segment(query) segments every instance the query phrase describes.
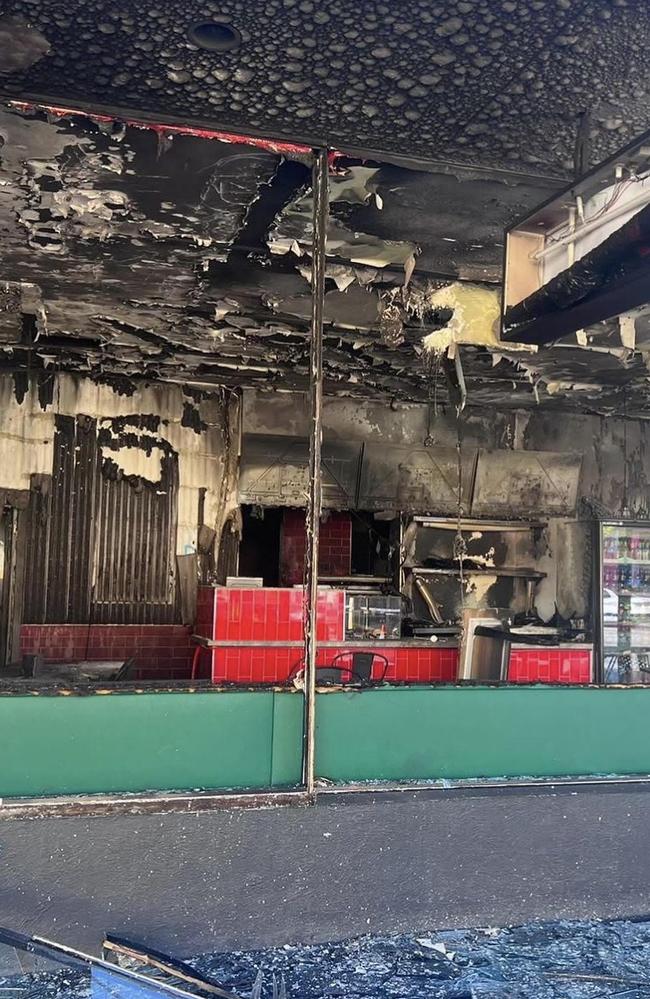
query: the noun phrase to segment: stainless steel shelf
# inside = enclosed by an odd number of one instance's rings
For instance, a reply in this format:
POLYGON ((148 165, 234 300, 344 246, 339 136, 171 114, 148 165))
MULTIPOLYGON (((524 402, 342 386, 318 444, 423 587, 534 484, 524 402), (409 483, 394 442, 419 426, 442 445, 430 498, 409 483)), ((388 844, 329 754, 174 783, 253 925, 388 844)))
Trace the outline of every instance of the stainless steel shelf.
MULTIPOLYGON (((545 528, 548 523, 539 521, 503 521, 495 520, 491 521, 476 519, 462 519, 459 524, 462 532, 484 531, 515 532, 526 532, 545 528)), ((429 517, 420 515, 413 517, 413 521, 425 527, 430 527, 438 529, 458 531, 459 521, 452 518, 429 517)))
POLYGON ((529 579, 541 579, 546 578, 546 573, 533 569, 513 567, 486 567, 474 568, 467 566, 463 566, 462 571, 458 568, 426 568, 417 566, 410 568, 419 575, 465 576, 476 575, 487 575, 529 579))

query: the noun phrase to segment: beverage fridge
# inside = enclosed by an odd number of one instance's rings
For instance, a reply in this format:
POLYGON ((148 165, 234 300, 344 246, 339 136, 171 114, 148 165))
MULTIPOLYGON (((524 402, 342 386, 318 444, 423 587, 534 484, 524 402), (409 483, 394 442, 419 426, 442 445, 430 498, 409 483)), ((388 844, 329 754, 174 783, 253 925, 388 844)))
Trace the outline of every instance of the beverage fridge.
POLYGON ((598 602, 601 658, 603 666, 603 679, 605 683, 650 683, 650 522, 603 522, 600 526, 600 569, 598 581, 598 602))

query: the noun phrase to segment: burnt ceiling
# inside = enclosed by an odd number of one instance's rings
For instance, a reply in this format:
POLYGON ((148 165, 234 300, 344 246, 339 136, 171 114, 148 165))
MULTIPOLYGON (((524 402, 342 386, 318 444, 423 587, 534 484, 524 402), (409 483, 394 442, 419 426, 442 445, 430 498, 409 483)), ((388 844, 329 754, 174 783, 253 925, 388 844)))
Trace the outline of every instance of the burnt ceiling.
MULTIPOLYGON (((138 379, 172 381, 200 391, 219 386, 303 390, 307 387, 311 260, 310 156, 137 127, 120 122, 6 107, 0 110, 0 368, 9 372, 74 370, 129 391, 138 379)), ((331 216, 328 230, 325 320, 325 391, 355 396, 488 406, 573 408, 599 412, 646 412, 648 372, 642 334, 634 351, 623 347, 617 326, 603 325, 576 339, 538 350, 499 343, 498 318, 504 227, 554 192, 558 185, 527 175, 485 175, 472 169, 414 171, 368 159, 340 158, 331 176, 331 216)))
POLYGON ((387 153, 558 175, 571 171, 579 120, 586 115, 582 132, 592 160, 599 161, 650 125, 647 53, 650 43, 650 9, 644 0, 402 0, 398 3, 369 0, 193 0, 145 5, 125 0, 3 0, 0 22, 0 93, 86 107, 104 107, 166 119, 195 122, 337 146, 347 151, 361 147, 387 153))

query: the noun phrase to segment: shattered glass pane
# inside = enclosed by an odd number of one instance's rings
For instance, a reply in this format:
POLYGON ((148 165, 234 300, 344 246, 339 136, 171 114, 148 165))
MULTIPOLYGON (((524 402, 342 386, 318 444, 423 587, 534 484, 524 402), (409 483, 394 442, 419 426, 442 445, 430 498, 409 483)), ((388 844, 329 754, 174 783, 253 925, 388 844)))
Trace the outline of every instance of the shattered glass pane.
POLYGON ((272 976, 285 975, 288 999, 424 999, 593 999, 616 996, 628 999, 647 999, 650 995, 650 921, 605 921, 536 923, 501 929, 488 928, 392 936, 367 936, 339 943, 284 947, 262 951, 206 955, 195 958, 192 963, 205 974, 229 983, 231 988, 250 994, 251 983, 260 969, 265 977, 260 999, 272 998, 272 976))
POLYGON ((158 981, 117 968, 79 953, 42 940, 0 929, 0 999, 162 999, 166 996, 181 998, 190 995, 179 988, 172 988, 158 981))

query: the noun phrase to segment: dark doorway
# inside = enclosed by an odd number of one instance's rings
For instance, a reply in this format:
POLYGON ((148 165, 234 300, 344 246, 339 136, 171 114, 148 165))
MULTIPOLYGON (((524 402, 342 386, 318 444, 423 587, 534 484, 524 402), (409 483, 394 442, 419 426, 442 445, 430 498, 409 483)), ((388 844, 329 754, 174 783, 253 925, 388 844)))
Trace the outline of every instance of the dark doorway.
POLYGON ((247 577, 262 577, 265 586, 279 586, 280 539, 283 509, 277 508, 242 506, 242 537, 239 558, 239 575, 247 577))
POLYGON ((372 512, 355 511, 352 515, 352 573, 360 575, 388 576, 392 573, 391 544, 391 520, 377 519, 372 512))

